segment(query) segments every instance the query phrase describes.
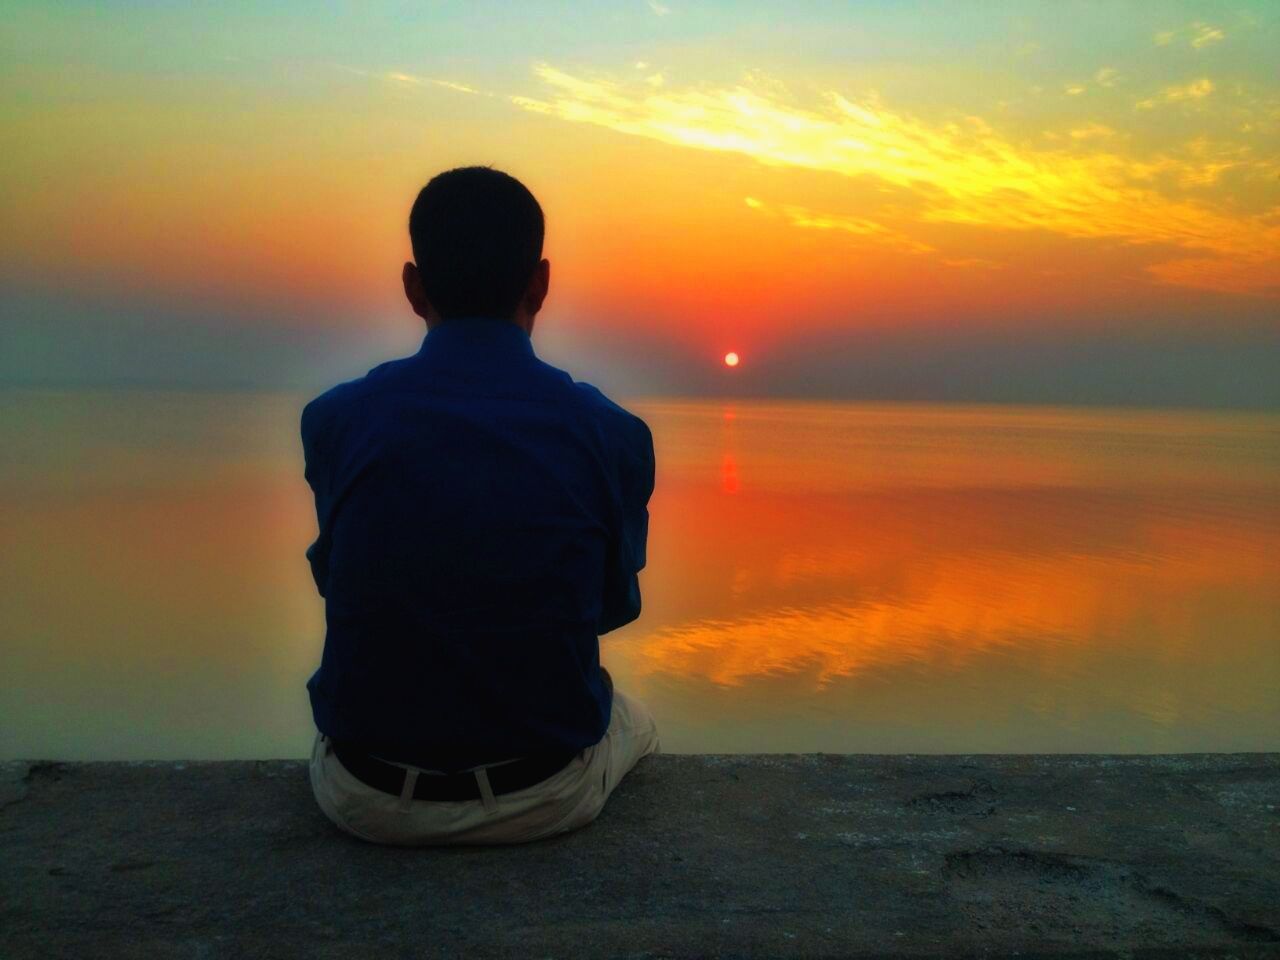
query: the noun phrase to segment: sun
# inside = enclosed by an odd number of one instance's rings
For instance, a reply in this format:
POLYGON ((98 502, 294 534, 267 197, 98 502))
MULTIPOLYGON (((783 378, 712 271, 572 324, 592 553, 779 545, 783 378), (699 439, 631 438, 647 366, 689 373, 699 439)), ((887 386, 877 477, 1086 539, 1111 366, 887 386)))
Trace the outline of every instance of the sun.
POLYGON ((729 367, 736 367, 740 361, 739 355, 735 352, 729 351, 731 352, 726 353, 723 359, 724 364, 729 367))

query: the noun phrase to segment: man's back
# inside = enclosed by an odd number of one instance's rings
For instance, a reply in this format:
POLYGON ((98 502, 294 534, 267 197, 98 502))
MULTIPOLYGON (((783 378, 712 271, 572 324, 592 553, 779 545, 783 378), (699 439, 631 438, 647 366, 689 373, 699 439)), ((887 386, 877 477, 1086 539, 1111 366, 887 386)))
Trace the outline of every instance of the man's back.
POLYGON ((598 742, 610 721, 610 692, 598 665, 598 635, 635 618, 639 612, 638 570, 644 565, 647 503, 653 484, 653 447, 647 426, 591 388, 535 358, 527 331, 506 320, 458 318, 432 327, 417 355, 377 367, 365 377, 336 387, 308 405, 301 419, 307 478, 315 493, 321 534, 307 553, 326 606, 327 634, 321 667, 308 682, 317 727, 331 738, 357 742, 386 758, 448 771, 543 752, 572 752, 598 742))

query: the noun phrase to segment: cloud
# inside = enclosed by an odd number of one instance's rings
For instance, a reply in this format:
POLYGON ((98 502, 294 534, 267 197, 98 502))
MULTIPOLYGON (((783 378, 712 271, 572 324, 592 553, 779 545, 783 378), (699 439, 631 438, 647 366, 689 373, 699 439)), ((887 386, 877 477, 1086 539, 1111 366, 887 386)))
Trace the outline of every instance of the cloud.
POLYGON ((1202 23, 1197 22, 1192 25, 1193 33, 1189 43, 1196 50, 1225 39, 1225 34, 1221 29, 1202 23))
POLYGON ((1151 109, 1162 103, 1181 103, 1200 100, 1210 95, 1215 89, 1215 85, 1207 76, 1183 85, 1176 85, 1167 87, 1156 96, 1139 101, 1134 105, 1138 109, 1151 109))
POLYGON ((433 85, 459 92, 471 94, 481 94, 481 91, 467 85, 454 81, 429 77, 398 71, 389 71, 375 72, 341 65, 340 70, 359 76, 383 80, 401 87, 419 87, 429 85, 433 85))
POLYGON ((647 5, 654 14, 660 17, 664 17, 671 13, 671 8, 655 0, 647 0, 647 5))
MULTIPOLYGON (((542 97, 511 97, 521 109, 686 148, 740 154, 763 164, 823 171, 880 184, 882 188, 910 195, 912 213, 898 213, 898 231, 869 220, 782 206, 773 211, 796 226, 843 231, 905 249, 902 238, 925 245, 923 240, 906 235, 922 225, 943 223, 1004 230, 1041 230, 1067 237, 1167 246, 1212 256, 1277 267, 1280 229, 1277 220, 1162 193, 1158 185, 1204 168, 1202 158, 1162 154, 1142 159, 1089 145, 1105 140, 1099 128, 1073 140, 1073 149, 1040 149, 1004 138, 979 117, 933 124, 887 107, 875 96, 855 98, 828 91, 815 106, 804 107, 745 83, 724 88, 652 89, 641 82, 572 74, 542 62, 533 70, 547 90, 542 97)), ((1163 91, 1168 102, 1205 97, 1214 87, 1205 79, 1163 91)), ((1193 282, 1195 271, 1183 271, 1174 282, 1193 282)), ((1247 273, 1261 284, 1266 269, 1247 273)))
POLYGON ((1175 30, 1162 31, 1155 34, 1152 41, 1158 46, 1169 46, 1180 36, 1186 36, 1189 47, 1198 50, 1222 41, 1227 37, 1222 29, 1200 21, 1196 21, 1185 27, 1175 30))
POLYGON ((960 268, 999 269, 1003 268, 1006 264, 986 258, 974 257, 963 257, 959 258, 942 259, 942 263, 948 266, 960 268))
POLYGON ((1273 263, 1219 258, 1183 258, 1151 265, 1146 268, 1147 272, 1160 283, 1177 286, 1197 288, 1232 294, 1269 293, 1280 293, 1280 274, 1273 263))
POLYGON ((1213 82, 1207 78, 1202 78, 1180 87, 1176 86, 1167 88, 1164 92, 1164 98, 1169 102, 1176 102, 1187 100, 1201 99, 1212 93, 1215 88, 1213 82))
POLYGON ((447 80, 428 78, 428 82, 441 87, 459 92, 473 94, 477 94, 481 91, 479 91, 467 85, 447 80))
POLYGON ((1096 123, 1090 123, 1072 129, 1067 133, 1070 138, 1077 141, 1107 138, 1114 136, 1117 131, 1107 126, 1096 123))
MULTIPOLYGON (((1093 80, 1099 87, 1110 88, 1115 86, 1119 79, 1119 73, 1114 67, 1101 67, 1094 75, 1093 80)), ((1073 82, 1064 85, 1063 90, 1067 96, 1077 96, 1086 92, 1088 88, 1087 83, 1073 82)))
POLYGON ((771 206, 756 198, 744 197, 744 203, 750 208, 764 212, 780 214, 792 226, 801 228, 838 231, 868 238, 877 246, 914 254, 930 252, 934 250, 932 246, 868 218, 820 212, 800 205, 786 204, 771 206))

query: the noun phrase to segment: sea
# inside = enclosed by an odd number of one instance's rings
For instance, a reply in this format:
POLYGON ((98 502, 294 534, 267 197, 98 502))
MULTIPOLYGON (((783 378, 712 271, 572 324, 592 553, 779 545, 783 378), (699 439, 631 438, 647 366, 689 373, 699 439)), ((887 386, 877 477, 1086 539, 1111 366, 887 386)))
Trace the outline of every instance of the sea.
MULTIPOLYGON (((618 685, 651 707, 665 752, 1026 753, 1254 751, 1280 749, 1280 414, 1245 412, 647 398, 626 403, 652 427, 658 464, 639 620, 601 638, 601 657, 618 685)), ((303 757, 314 734, 305 688, 323 645, 323 608, 303 556, 316 531, 296 427, 305 395, 269 392, 5 390, 0 405, 0 759, 199 759, 303 757)))

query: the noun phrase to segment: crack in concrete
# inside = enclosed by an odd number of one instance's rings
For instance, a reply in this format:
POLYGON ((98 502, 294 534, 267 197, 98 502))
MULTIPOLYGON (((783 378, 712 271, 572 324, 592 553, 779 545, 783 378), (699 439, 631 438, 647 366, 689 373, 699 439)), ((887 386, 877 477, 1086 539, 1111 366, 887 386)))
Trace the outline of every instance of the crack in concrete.
POLYGON ((1155 884, 1123 862, 1022 848, 1010 849, 998 845, 974 850, 954 851, 945 855, 944 876, 952 883, 1004 884, 1003 897, 1016 903, 1019 894, 1031 893, 1034 904, 1027 912, 1046 908, 1045 895, 1057 894, 1069 901, 1085 895, 1095 902, 1118 901, 1112 904, 1119 911, 1127 894, 1136 894, 1150 904, 1177 915, 1190 925, 1206 932, 1216 930, 1242 941, 1271 943, 1280 942, 1280 933, 1268 926, 1250 923, 1232 918, 1219 908, 1201 903, 1162 885, 1155 884))
POLYGON ((909 807, 926 809, 931 811, 942 810, 951 813, 985 817, 992 816, 996 811, 996 807, 992 800, 999 794, 988 780, 980 779, 974 781, 967 790, 954 790, 922 794, 906 802, 909 807))
POLYGON ((26 773, 22 779, 26 784, 38 779, 49 779, 56 782, 61 780, 66 771, 66 766, 63 762, 49 761, 37 761, 30 764, 26 773))
POLYGON ((30 764, 20 761, 11 761, 0 765, 0 812, 19 803, 27 798, 29 791, 28 784, 30 776, 30 764))
POLYGON ((1218 907, 1202 904, 1163 886, 1152 886, 1142 875, 1134 875, 1132 880, 1138 890, 1148 896, 1166 903, 1169 907, 1186 916, 1204 915, 1214 922, 1225 932, 1246 941, 1271 943, 1280 942, 1280 933, 1268 926, 1246 922, 1231 917, 1218 907))

